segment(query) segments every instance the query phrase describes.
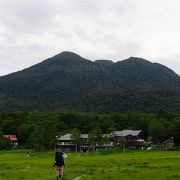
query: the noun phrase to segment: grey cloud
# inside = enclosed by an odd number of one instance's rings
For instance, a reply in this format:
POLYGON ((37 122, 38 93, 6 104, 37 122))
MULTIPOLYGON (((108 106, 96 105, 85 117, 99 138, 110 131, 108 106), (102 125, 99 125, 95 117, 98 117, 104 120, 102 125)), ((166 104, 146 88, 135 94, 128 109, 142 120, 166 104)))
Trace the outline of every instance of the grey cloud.
POLYGON ((178 57, 180 53, 178 48, 180 37, 179 35, 180 27, 179 21, 180 13, 178 9, 179 1, 177 0, 172 1, 168 0, 151 1, 147 0, 96 0, 12 0, 0 0, 0 58, 0 75, 21 69, 39 62, 53 55, 65 50, 75 51, 86 58, 91 59, 111 59, 115 61, 127 58, 130 56, 138 56, 152 60, 156 60, 161 63, 173 68, 180 73, 180 69, 176 66, 180 63, 178 57))

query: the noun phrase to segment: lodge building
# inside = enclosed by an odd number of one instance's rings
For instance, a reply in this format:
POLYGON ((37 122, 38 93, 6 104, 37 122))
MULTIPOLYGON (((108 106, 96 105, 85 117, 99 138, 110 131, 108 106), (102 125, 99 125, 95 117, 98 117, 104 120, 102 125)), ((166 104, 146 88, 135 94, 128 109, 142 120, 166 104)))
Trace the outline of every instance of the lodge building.
MULTIPOLYGON (((106 141, 103 142, 100 146, 97 144, 95 145, 95 149, 106 149, 112 147, 118 147, 122 148, 122 143, 124 147, 130 149, 138 149, 142 147, 143 147, 144 143, 143 134, 142 135, 142 130, 125 130, 121 131, 115 131, 109 134, 104 134, 101 136, 106 137, 106 141)), ((73 135, 69 133, 59 137, 57 137, 58 144, 63 150, 68 151, 75 151, 76 147, 76 145, 72 140, 71 135, 73 135)), ((87 134, 82 134, 81 133, 80 138, 78 145, 78 151, 84 152, 93 150, 93 148, 90 142, 89 141, 89 135, 87 134)))

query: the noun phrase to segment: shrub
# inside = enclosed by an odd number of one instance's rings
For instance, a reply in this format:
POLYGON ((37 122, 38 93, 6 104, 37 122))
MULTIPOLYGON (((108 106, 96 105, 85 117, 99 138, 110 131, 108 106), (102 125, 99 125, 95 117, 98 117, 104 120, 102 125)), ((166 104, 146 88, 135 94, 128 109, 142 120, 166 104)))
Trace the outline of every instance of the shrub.
POLYGON ((0 137, 0 150, 9 149, 11 146, 11 141, 9 139, 2 137, 0 137))

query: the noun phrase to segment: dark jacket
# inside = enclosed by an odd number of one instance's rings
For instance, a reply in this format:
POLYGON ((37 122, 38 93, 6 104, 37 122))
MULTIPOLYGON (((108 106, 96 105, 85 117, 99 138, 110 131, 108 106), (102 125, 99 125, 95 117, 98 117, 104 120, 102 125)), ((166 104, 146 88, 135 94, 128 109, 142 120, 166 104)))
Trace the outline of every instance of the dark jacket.
POLYGON ((55 166, 59 166, 57 167, 65 166, 64 161, 63 153, 61 152, 56 152, 55 157, 54 167, 55 166))

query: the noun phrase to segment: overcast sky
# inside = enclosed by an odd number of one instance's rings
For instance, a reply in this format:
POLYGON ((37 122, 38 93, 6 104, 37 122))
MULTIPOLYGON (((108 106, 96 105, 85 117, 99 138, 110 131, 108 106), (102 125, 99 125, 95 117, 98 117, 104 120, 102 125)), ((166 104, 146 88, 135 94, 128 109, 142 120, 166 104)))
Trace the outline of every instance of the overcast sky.
POLYGON ((158 62, 171 68, 180 75, 180 0, 0 0, 0 75, 4 75, 28 67, 37 63, 62 51, 73 51, 90 60, 101 59, 110 59, 114 61, 125 59, 131 56, 141 57, 149 60, 153 62, 158 62))

